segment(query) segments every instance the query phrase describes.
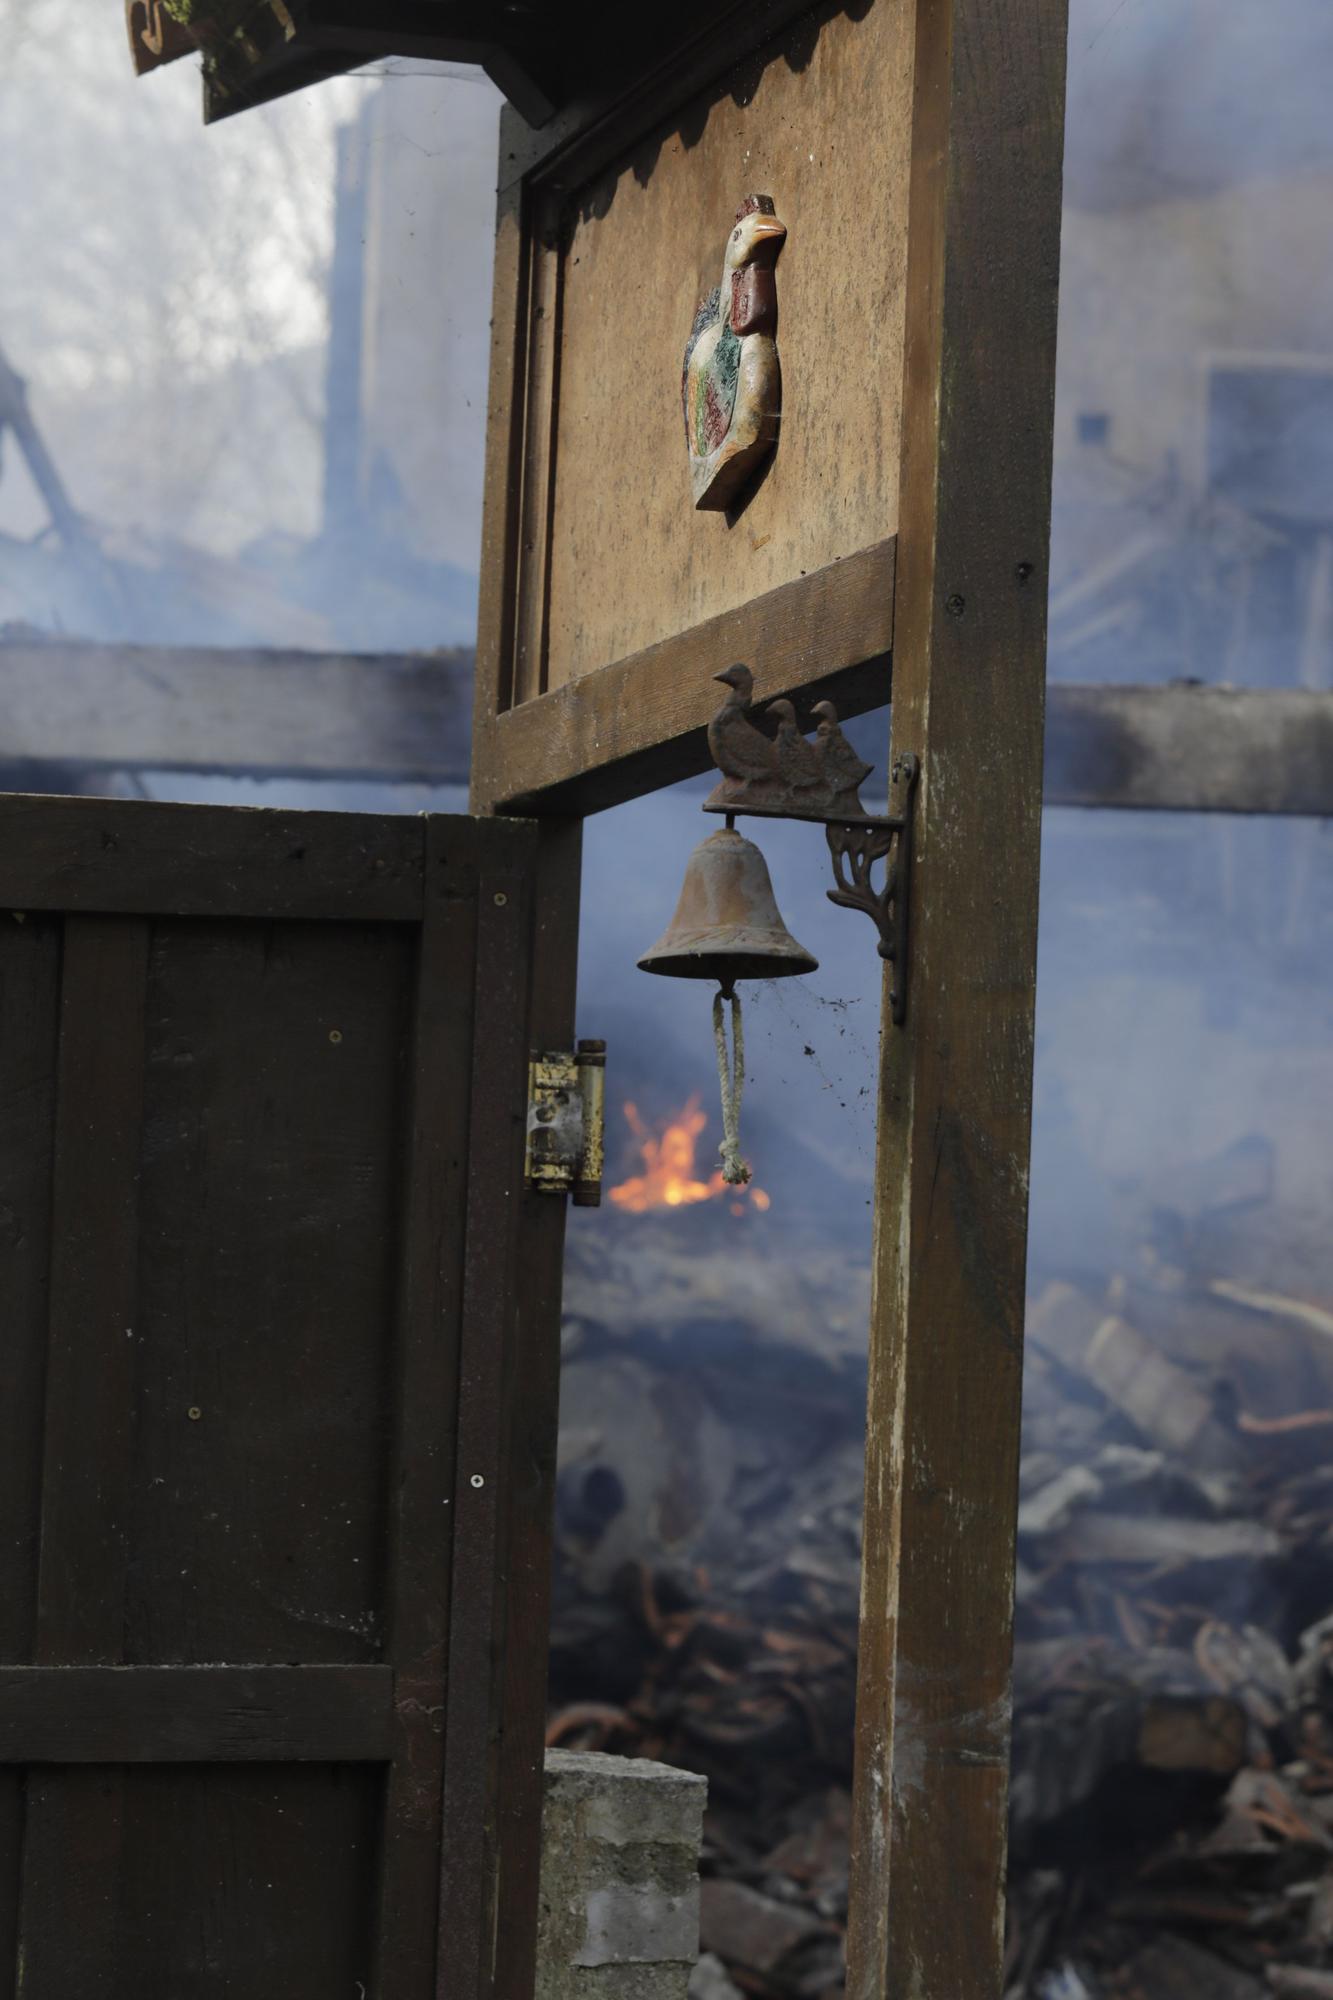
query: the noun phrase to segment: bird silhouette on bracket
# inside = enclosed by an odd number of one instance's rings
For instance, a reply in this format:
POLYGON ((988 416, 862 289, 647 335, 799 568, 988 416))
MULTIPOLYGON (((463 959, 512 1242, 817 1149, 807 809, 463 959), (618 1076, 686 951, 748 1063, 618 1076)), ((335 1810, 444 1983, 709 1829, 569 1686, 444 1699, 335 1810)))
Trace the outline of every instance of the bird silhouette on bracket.
POLYGON ((704 810, 802 819, 826 823, 870 820, 859 798, 859 787, 872 772, 843 733, 834 705, 827 700, 816 704, 817 732, 812 740, 800 731, 794 706, 788 698, 775 699, 762 712, 753 709, 753 674, 740 662, 714 677, 729 693, 708 726, 709 750, 722 778, 706 802, 704 810), (774 734, 762 725, 771 717, 777 728, 774 734))
POLYGON ((728 508, 777 441, 781 403, 781 374, 776 342, 777 302, 775 263, 787 234, 768 195, 749 195, 741 205, 725 253, 721 284, 699 306, 686 348, 682 376, 682 400, 695 508, 720 512, 728 508))

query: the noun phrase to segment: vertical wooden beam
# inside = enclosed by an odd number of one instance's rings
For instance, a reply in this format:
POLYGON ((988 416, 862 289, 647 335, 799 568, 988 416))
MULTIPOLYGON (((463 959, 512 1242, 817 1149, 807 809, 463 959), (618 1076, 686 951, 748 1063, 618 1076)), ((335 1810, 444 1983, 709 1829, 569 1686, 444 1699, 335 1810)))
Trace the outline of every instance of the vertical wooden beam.
MULTIPOLYGON (((567 1208, 565 1199, 525 1192, 521 1214, 523 1282, 516 1292, 505 1410, 504 1633, 503 1731, 499 1754, 496 1901, 504 1916, 495 1940, 494 1991, 496 2000, 529 2000, 535 1982, 542 1819, 561 1354, 561 1309, 567 1208)), ((529 1030, 533 1048, 574 1048, 582 842, 582 822, 556 819, 540 823, 534 915, 529 1030)))
POLYGON ((477 1025, 473 1064, 454 1517, 452 1620, 449 1638, 439 1992, 472 2000, 526 2000, 535 1975, 558 1399, 565 1201, 522 1189, 529 1049, 572 1046, 581 847, 580 823, 553 819, 538 826, 496 818, 478 823, 477 1025))
POLYGON ((398 1412, 392 1485, 389 1656, 394 1667, 396 1748, 386 1800, 375 1990, 383 1994, 425 1995, 437 1991, 439 1873, 443 1807, 445 1668, 449 1637, 459 1353, 470 1126, 471 1060, 477 1013, 476 959, 479 831, 470 821, 431 815, 425 821, 425 881, 414 1018, 412 1111, 405 1210, 404 1266, 396 1374, 398 1412))
POLYGON ((491 1988, 495 1930, 498 1734, 503 1725, 499 1688, 503 1671, 504 1421, 508 1352, 522 1265, 521 1217, 536 829, 526 822, 493 820, 479 824, 476 956, 477 1023, 473 1051, 453 1522, 453 1573, 446 1698, 442 1884, 438 1992, 462 2000, 482 2000, 491 1988))
POLYGON ((921 756, 907 1027, 885 1026, 881 1082, 849 1972, 850 2000, 991 2000, 1001 1989, 1014 1537, 1020 1407, 1041 784, 1050 461, 1060 216, 1066 0, 918 0, 893 709, 894 750, 921 756))
MULTIPOLYGON (((472 748, 473 811, 486 810, 479 795, 490 757, 490 739, 498 717, 515 699, 513 660, 519 563, 516 537, 527 420, 528 353, 526 335, 531 259, 526 242, 521 185, 503 190, 498 198, 489 375, 486 468, 476 654, 472 748)), ((507 113, 501 120, 501 184, 512 135, 512 122, 507 113)))

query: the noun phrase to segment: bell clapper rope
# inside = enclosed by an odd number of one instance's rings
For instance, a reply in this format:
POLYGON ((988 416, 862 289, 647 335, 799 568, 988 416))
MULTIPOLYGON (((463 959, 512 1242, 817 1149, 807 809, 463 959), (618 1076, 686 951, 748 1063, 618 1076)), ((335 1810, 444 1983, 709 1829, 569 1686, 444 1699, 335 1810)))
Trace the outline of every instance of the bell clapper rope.
POLYGON ((722 1107, 723 1138, 719 1147, 723 1183, 733 1186, 744 1186, 751 1180, 751 1170, 740 1154, 739 1122, 744 1080, 744 1041, 740 998, 733 984, 720 985, 713 1002, 713 1020, 722 1107), (730 1001, 732 1044, 730 1059, 727 1045, 725 1004, 730 1001))
MULTIPOLYGON (((724 982, 714 997, 713 1019, 723 1118, 723 1139, 719 1147, 724 1183, 741 1187, 751 1180, 751 1171, 739 1151, 739 1119, 744 1080, 744 1043, 741 1004, 733 982, 724 982), (729 1065, 723 1002, 728 1000, 731 1008, 733 1058, 729 1065)), ((729 833, 735 831, 736 813, 727 812, 724 825, 729 833)))

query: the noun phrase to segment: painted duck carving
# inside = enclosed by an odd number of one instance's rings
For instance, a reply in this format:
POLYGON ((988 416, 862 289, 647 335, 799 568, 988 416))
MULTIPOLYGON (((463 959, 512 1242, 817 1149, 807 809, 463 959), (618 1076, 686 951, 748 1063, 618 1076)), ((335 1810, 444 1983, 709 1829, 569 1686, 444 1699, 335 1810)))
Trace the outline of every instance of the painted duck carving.
POLYGON ((720 511, 728 507, 777 440, 781 400, 781 376, 776 341, 777 305, 775 264, 787 232, 767 195, 751 195, 741 204, 726 250, 721 284, 699 307, 686 349, 682 379, 682 400, 696 509, 720 511))

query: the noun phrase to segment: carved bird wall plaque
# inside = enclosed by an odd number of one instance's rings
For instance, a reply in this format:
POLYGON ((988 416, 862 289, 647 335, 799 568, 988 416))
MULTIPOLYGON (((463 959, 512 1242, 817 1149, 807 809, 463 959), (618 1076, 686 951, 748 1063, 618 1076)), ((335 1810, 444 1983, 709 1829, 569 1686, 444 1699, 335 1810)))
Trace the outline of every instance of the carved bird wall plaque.
POLYGON ((781 376, 776 340, 777 313, 776 260, 787 233, 768 195, 750 195, 743 201, 725 251, 721 284, 699 307, 685 352, 681 388, 695 509, 720 511, 730 506, 777 441, 781 403, 781 376))

